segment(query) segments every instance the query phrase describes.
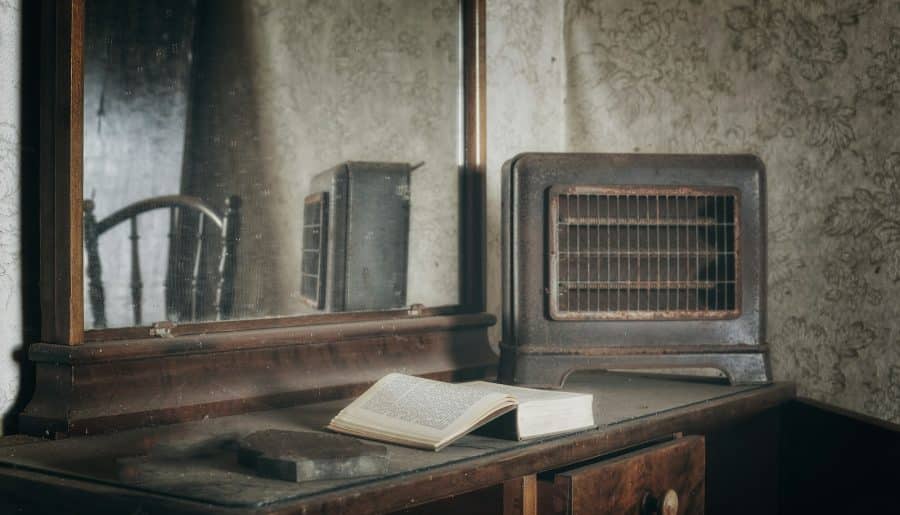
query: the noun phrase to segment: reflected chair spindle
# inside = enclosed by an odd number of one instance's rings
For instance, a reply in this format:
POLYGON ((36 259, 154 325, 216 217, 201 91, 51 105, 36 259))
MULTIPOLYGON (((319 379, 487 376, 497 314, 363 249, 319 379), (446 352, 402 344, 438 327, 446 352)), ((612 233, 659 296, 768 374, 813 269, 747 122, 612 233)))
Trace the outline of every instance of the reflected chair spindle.
POLYGON ((234 283, 233 279, 236 274, 237 264, 237 244, 240 234, 240 215, 241 199, 237 196, 232 196, 227 199, 225 216, 222 230, 223 236, 223 249, 219 265, 219 282, 216 296, 217 320, 226 320, 234 317, 234 283))
POLYGON ((137 218, 136 214, 130 218, 130 235, 129 235, 131 255, 131 279, 130 284, 134 324, 137 325, 142 325, 142 297, 143 285, 141 277, 140 262, 139 241, 140 237, 138 233, 137 218))
POLYGON ((87 258, 87 272, 89 296, 94 323, 93 328, 107 328, 105 295, 99 249, 99 237, 113 227, 126 220, 130 223, 130 249, 131 265, 130 288, 134 325, 142 325, 143 291, 144 287, 140 267, 140 253, 137 217, 145 212, 158 209, 168 209, 170 213, 168 268, 164 284, 166 318, 170 321, 181 321, 183 314, 193 322, 205 318, 207 293, 211 286, 207 269, 207 252, 210 224, 221 231, 221 247, 216 285, 214 310, 216 319, 225 320, 233 316, 234 306, 237 245, 240 226, 240 197, 228 197, 225 216, 221 217, 200 199, 180 194, 148 198, 131 204, 115 212, 98 222, 94 213, 95 205, 92 200, 84 200, 84 241, 87 258), (187 257, 184 251, 190 248, 190 242, 181 236, 187 235, 187 230, 195 234, 193 249, 187 257), (188 224, 193 218, 186 216, 186 212, 197 213, 195 230, 188 224), (189 287, 188 298, 184 298, 183 284, 189 287))
POLYGON ((203 216, 199 216, 197 224, 197 231, 195 243, 196 247, 190 282, 190 297, 191 301, 190 314, 190 319, 195 320, 200 317, 202 308, 204 304, 206 287, 206 262, 204 254, 204 249, 206 246, 205 220, 203 216))
POLYGON ((94 202, 86 199, 83 204, 84 214, 84 234, 85 248, 87 255, 87 268, 89 297, 95 328, 106 328, 105 305, 105 296, 102 284, 102 268, 99 256, 98 243, 97 222, 94 213, 94 202))

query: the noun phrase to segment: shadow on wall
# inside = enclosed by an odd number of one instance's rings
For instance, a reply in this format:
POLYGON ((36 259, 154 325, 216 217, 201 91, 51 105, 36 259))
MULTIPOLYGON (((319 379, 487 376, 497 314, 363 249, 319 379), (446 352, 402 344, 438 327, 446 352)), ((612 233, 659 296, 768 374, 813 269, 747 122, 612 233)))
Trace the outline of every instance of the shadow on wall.
MULTIPOLYGON (((253 67, 259 53, 251 36, 253 14, 249 3, 236 1, 200 1, 197 7, 195 35, 186 127, 184 166, 181 175, 181 193, 205 199, 218 207, 232 194, 240 196, 245 208, 242 213, 242 227, 249 233, 242 235, 243 244, 238 246, 238 260, 243 266, 236 280, 235 318, 254 317, 296 313, 278 302, 289 295, 281 291, 286 287, 281 277, 284 267, 257 265, 271 262, 279 255, 277 242, 291 242, 295 235, 281 233, 284 220, 279 220, 277 212, 286 208, 270 195, 279 189, 279 176, 270 159, 264 159, 260 146, 266 128, 261 128, 257 76, 253 67)), ((218 267, 217 257, 208 252, 207 270, 218 267)))
POLYGON ((20 5, 21 13, 20 52, 21 72, 19 85, 20 99, 19 127, 20 131, 20 171, 19 175, 20 227, 21 246, 19 255, 20 273, 20 292, 22 305, 21 346, 13 350, 10 358, 19 366, 19 384, 15 399, 2 418, 2 434, 12 434, 17 432, 17 416, 31 398, 34 388, 34 368, 27 358, 27 351, 29 344, 38 340, 40 334, 39 261, 40 234, 39 213, 39 148, 40 69, 38 65, 40 57, 40 2, 23 1, 20 5))

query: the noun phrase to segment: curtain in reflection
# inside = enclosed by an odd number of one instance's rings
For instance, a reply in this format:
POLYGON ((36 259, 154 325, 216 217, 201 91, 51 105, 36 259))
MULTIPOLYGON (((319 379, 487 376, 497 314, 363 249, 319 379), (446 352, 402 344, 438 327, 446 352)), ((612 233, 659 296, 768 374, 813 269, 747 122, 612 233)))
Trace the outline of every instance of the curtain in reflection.
MULTIPOLYGON (((84 124, 84 196, 95 200, 97 217, 101 218, 133 202, 152 196, 178 193, 180 185, 196 2, 181 0, 86 0, 84 67, 85 71, 84 124)), ((168 263, 168 212, 160 211, 139 217, 142 275, 144 279, 144 321, 165 319, 164 282, 168 263)), ((99 247, 106 293, 106 315, 110 326, 133 325, 129 280, 130 274, 128 227, 126 222, 102 236, 99 247)), ((85 320, 89 327, 92 320, 85 287, 85 320)))
MULTIPOLYGON (((242 0, 199 0, 197 11, 185 148, 185 156, 181 184, 181 193, 201 198, 220 213, 225 213, 227 197, 239 195, 243 203, 243 227, 252 229, 238 244, 238 267, 234 318, 264 316, 277 311, 266 295, 276 293, 281 286, 273 268, 267 266, 275 249, 260 243, 278 241, 273 233, 277 226, 268 198, 269 178, 266 164, 261 158, 255 82, 256 53, 252 45, 253 18, 249 2, 242 0)), ((199 320, 214 319, 221 241, 220 234, 207 234, 203 243, 203 259, 195 264, 197 225, 197 217, 192 217, 179 223, 179 235, 173 262, 182 291, 189 292, 195 265, 206 273, 200 284, 199 320)), ((190 313, 191 300, 189 293, 180 296, 179 315, 190 313)))

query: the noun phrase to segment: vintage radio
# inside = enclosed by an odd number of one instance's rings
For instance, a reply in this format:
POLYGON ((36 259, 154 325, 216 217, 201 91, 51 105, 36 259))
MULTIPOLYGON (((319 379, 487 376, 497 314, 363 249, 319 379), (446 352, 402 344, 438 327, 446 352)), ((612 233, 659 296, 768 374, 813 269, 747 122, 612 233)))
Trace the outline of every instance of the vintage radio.
POLYGON ((723 371, 734 384, 770 381, 764 337, 765 317, 765 196, 764 167, 758 158, 748 155, 522 154, 507 162, 503 169, 502 205, 503 331, 500 378, 503 382, 560 388, 569 373, 581 369, 715 368, 723 371))
POLYGON ((410 198, 410 173, 413 168, 409 163, 347 162, 316 175, 311 182, 312 194, 306 197, 304 205, 303 248, 300 295, 314 308, 330 312, 398 308, 406 305, 407 264, 410 198))

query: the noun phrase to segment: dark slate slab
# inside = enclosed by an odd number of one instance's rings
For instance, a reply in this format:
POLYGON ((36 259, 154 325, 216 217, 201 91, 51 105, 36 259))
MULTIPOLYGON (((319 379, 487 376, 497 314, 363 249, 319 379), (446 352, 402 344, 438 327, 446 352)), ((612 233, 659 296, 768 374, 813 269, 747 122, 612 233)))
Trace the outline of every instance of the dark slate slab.
POLYGON ((353 478, 385 474, 389 467, 389 454, 386 446, 362 441, 348 436, 324 433, 278 430, 273 429, 253 432, 238 442, 238 463, 254 470, 262 477, 298 482, 306 481, 353 478))

